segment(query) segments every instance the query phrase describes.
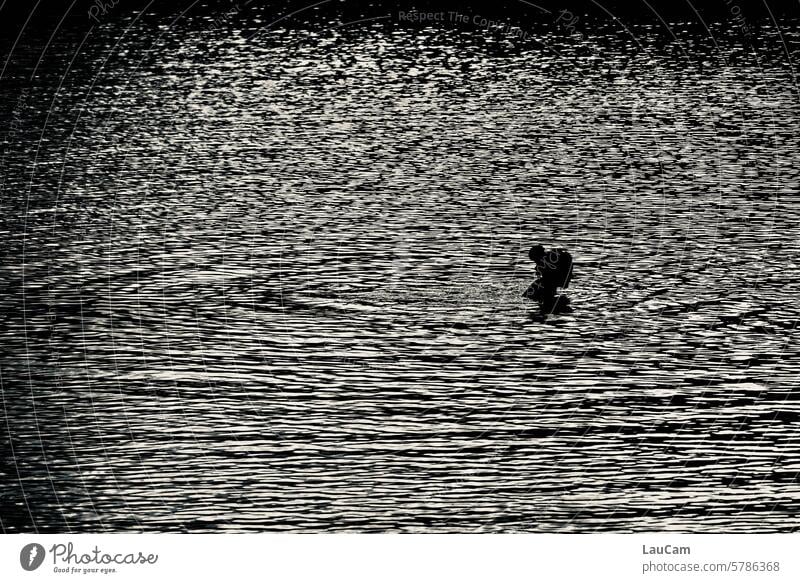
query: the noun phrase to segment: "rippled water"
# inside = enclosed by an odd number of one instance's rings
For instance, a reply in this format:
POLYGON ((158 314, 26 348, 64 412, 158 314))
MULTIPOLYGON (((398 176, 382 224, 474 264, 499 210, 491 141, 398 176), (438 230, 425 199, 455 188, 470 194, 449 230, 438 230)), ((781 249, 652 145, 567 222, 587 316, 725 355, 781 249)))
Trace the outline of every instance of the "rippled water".
MULTIPOLYGON (((243 16, 209 31, 208 22, 139 24, 115 46, 124 28, 107 22, 40 80, 15 113, 31 141, 15 143, 4 158, 0 339, 4 463, 0 468, 3 531, 159 530, 218 531, 788 531, 797 528, 800 458, 798 399, 798 238, 800 234, 798 104, 792 69, 775 30, 763 29, 755 55, 730 29, 715 30, 715 39, 675 26, 680 42, 666 42, 664 30, 602 28, 582 39, 545 29, 522 41, 452 23, 422 29, 391 20, 341 27, 259 28, 243 16), (520 295, 533 278, 526 248, 537 242, 568 247, 577 260, 571 293, 575 313, 542 321, 520 295)), ((788 22, 781 31, 792 45, 800 29, 788 22)))

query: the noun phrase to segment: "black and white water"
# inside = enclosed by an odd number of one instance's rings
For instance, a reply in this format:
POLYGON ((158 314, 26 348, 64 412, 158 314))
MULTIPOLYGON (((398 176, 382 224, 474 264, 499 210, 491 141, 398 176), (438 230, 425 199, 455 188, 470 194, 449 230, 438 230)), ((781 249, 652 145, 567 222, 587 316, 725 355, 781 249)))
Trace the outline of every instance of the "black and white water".
MULTIPOLYGON (((767 23, 746 39, 733 24, 711 27, 582 23, 582 38, 549 20, 522 39, 452 22, 420 28, 390 17, 339 26, 310 21, 272 24, 245 11, 226 17, 188 14, 177 20, 116 15, 80 35, 57 34, 30 84, 5 82, 16 134, 4 149, 0 251, 0 382, 2 387, 0 525, 5 532, 155 531, 582 532, 607 531, 772 532, 798 527, 800 454, 798 386, 800 114, 793 62, 800 30, 793 22, 767 23), (520 295, 534 276, 525 252, 534 241, 568 247, 577 261, 571 292, 574 313, 542 323, 520 295)), ((41 52, 13 57, 34 66, 41 52)))

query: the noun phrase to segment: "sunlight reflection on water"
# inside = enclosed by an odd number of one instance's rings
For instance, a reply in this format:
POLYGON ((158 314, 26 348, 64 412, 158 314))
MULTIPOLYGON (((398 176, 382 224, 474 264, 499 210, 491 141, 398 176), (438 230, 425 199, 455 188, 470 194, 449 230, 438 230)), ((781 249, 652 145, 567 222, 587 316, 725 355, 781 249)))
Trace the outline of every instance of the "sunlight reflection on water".
POLYGON ((49 132, 71 138, 43 143, 22 234, 7 245, 23 247, 25 266, 3 263, 6 309, 1 327, 3 395, 17 470, 5 470, 3 482, 20 482, 2 494, 4 529, 307 530, 419 531, 791 530, 797 510, 797 308, 798 174, 797 106, 788 69, 775 62, 703 69, 657 50, 636 53, 622 38, 587 38, 556 53, 531 45, 505 52, 471 31, 369 27, 341 32, 278 31, 248 43, 231 34, 202 35, 174 28, 164 34, 182 47, 138 63, 144 39, 127 40, 130 60, 103 73, 83 104, 87 79, 75 79, 61 91, 55 109, 86 106, 81 118, 54 114, 49 132), (576 259, 572 315, 538 323, 520 295, 533 277, 526 247, 537 241, 569 247, 576 259), (14 307, 20 290, 25 292, 25 319, 14 307))

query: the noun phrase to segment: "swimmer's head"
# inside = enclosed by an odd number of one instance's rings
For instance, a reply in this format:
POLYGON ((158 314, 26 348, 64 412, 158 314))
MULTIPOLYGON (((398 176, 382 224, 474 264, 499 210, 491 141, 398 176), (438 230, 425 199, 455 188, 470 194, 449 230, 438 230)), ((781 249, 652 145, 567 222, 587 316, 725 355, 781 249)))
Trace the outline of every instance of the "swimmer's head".
POLYGON ((544 258, 546 253, 545 248, 541 245, 538 244, 531 247, 529 251, 529 257, 532 261, 537 262, 544 258))

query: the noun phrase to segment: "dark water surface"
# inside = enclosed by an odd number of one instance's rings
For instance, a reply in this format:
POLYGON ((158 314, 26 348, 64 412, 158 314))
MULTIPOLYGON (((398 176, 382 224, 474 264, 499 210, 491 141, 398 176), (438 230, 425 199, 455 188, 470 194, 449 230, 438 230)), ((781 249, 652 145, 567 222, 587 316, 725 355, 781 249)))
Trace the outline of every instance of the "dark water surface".
POLYGON ((787 22, 744 41, 733 27, 701 32, 679 24, 672 29, 601 27, 579 39, 551 24, 524 41, 450 22, 424 29, 389 19, 340 27, 268 28, 250 15, 235 15, 215 28, 199 21, 105 23, 92 31, 79 53, 49 49, 64 67, 43 72, 15 112, 29 141, 12 144, 4 154, 0 254, 0 377, 3 403, 0 514, 3 531, 161 530, 166 531, 680 531, 701 532, 789 531, 798 528, 800 452, 798 390, 800 113, 791 58, 800 28, 787 22), (569 247, 576 259, 572 314, 541 322, 520 295, 533 277, 526 248, 537 241, 569 247))

